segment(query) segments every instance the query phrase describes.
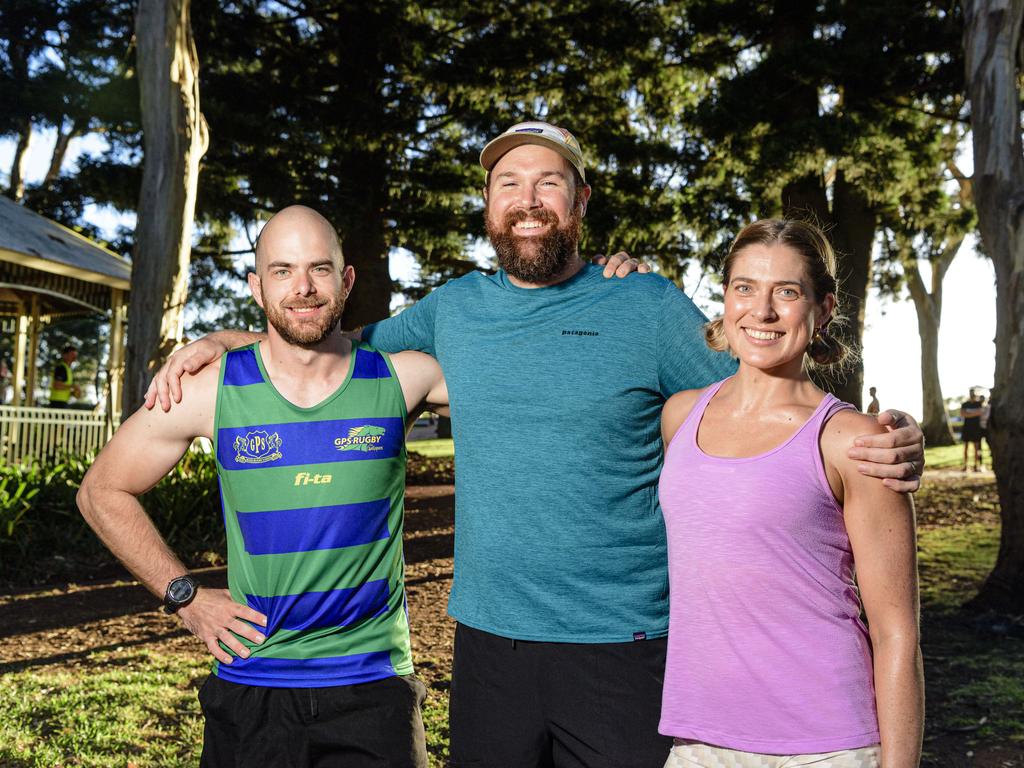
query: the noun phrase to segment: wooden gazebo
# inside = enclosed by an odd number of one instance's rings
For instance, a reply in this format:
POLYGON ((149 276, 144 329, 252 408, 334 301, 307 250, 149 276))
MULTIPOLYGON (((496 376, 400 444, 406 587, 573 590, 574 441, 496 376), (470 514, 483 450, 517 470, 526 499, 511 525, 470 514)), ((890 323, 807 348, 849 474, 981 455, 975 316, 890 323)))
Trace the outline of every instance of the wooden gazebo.
POLYGON ((40 329, 55 318, 91 314, 108 314, 111 320, 110 352, 107 366, 109 381, 106 422, 116 424, 119 416, 121 383, 123 378, 125 310, 130 283, 131 266, 127 260, 83 236, 0 195, 0 318, 5 317, 14 325, 13 398, 10 407, 32 408, 37 382, 37 360, 40 329), (26 402, 22 403, 23 386, 26 402))

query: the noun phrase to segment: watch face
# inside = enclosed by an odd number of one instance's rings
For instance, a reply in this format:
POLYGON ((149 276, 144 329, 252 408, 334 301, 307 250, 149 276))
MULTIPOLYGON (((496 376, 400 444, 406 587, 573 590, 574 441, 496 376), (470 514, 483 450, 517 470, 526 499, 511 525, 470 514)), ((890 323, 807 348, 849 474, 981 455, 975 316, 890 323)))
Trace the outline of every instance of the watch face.
POLYGON ((173 580, 170 584, 167 591, 170 599, 175 602, 182 602, 188 599, 194 593, 194 586, 189 580, 182 578, 173 580))

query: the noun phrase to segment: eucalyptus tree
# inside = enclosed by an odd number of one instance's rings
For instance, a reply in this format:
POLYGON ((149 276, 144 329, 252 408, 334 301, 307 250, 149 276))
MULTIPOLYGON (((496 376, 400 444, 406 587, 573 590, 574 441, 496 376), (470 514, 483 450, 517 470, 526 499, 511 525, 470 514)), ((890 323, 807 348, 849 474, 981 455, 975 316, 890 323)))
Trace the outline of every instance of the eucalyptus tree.
POLYGON ((7 195, 19 202, 24 194, 24 161, 32 136, 34 122, 41 110, 42 90, 38 86, 36 72, 40 66, 40 57, 48 46, 47 33, 56 26, 56 11, 50 4, 36 0, 12 0, 0 6, 0 101, 6 106, 0 114, 0 135, 15 137, 16 144, 11 167, 9 168, 7 195))
POLYGON ((974 158, 973 191, 983 249, 993 260, 996 277, 996 362, 988 432, 999 493, 1002 525, 999 551, 995 566, 975 602, 1019 615, 1024 609, 1024 364, 1024 206, 1024 151, 1021 132, 1022 105, 1020 84, 1024 71, 1020 58, 1024 23, 1024 0, 964 0, 965 27, 963 38, 965 52, 967 90, 971 105, 974 158))
POLYGON ((939 376, 939 336, 942 314, 945 276, 966 239, 976 225, 972 196, 972 181, 957 167, 954 157, 964 130, 955 125, 940 141, 934 161, 915 170, 917 185, 880 213, 881 252, 876 264, 876 281, 883 292, 897 296, 905 285, 915 308, 921 345, 922 429, 928 445, 952 445, 954 440, 939 376))
POLYGON ((199 103, 198 56, 191 29, 190 0, 140 0, 136 17, 137 54, 144 147, 143 173, 139 194, 128 320, 128 341, 123 410, 128 415, 141 405, 152 372, 183 337, 185 304, 192 243, 192 228, 200 161, 209 139, 199 103))

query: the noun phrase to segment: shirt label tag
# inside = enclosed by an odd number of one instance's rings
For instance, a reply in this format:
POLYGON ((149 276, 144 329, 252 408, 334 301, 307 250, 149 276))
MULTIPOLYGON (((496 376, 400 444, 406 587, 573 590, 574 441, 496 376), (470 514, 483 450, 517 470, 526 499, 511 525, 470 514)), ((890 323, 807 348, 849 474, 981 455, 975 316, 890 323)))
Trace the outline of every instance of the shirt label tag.
POLYGON ((636 641, 646 640, 647 638, 646 632, 633 632, 633 640, 636 641))

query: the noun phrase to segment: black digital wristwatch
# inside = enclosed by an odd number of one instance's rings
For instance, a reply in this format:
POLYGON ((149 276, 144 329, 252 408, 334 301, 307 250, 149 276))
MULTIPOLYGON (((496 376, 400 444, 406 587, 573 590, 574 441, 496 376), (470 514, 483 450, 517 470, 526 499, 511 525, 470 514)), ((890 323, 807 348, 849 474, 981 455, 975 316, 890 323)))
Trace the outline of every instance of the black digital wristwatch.
POLYGON ((190 604, 196 596, 199 586, 196 580, 191 576, 187 574, 169 581, 163 601, 163 610, 169 614, 173 614, 179 609, 190 604))

